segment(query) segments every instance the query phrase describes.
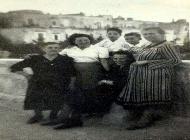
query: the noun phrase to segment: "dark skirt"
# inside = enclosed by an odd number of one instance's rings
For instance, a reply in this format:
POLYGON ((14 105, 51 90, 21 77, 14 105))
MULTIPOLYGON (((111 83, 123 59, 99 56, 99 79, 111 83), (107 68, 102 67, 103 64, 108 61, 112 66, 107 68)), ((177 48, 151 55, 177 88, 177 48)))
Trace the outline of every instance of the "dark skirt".
POLYGON ((75 67, 77 71, 77 80, 76 82, 78 87, 80 87, 82 89, 92 89, 97 87, 98 86, 98 82, 104 78, 103 69, 100 63, 75 63, 75 67))
POLYGON ((60 109, 64 99, 64 95, 67 91, 67 89, 62 87, 56 82, 52 82, 40 81, 35 80, 35 78, 32 78, 28 83, 28 87, 24 103, 24 109, 27 110, 51 110, 56 109, 56 110, 60 109))
POLYGON ((100 63, 76 63, 75 65, 77 72, 77 86, 80 88, 78 88, 83 95, 85 100, 82 106, 81 111, 81 112, 86 113, 92 113, 103 112, 103 111, 107 105, 104 104, 106 101, 107 100, 104 95, 106 93, 104 93, 100 91, 100 87, 98 86, 98 82, 104 79, 104 71, 100 63))

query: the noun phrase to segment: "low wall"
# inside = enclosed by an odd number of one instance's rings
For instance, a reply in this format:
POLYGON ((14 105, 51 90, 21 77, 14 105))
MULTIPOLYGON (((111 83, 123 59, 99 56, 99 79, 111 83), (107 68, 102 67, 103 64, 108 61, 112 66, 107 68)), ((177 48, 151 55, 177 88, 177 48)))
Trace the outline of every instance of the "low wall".
POLYGON ((174 101, 174 110, 176 113, 176 115, 183 116, 190 115, 190 60, 183 60, 183 63, 175 67, 176 78, 174 82, 174 89, 173 93, 174 101))
MULTIPOLYGON (((175 102, 174 103, 174 110, 175 110, 177 115, 183 116, 184 115, 189 114, 190 110, 190 60, 183 60, 183 63, 176 67, 176 78, 174 86, 174 90, 175 89, 173 93, 175 102)), ((24 97, 27 86, 27 80, 22 76, 15 73, 11 73, 9 70, 9 66, 10 66, 15 63, 20 61, 23 59, 0 59, 0 93, 1 93, 12 96, 22 96, 24 97)))
POLYGON ((0 93, 7 94, 7 95, 20 96, 24 96, 25 94, 25 93, 27 86, 27 82, 26 78, 21 75, 15 73, 11 73, 9 69, 9 67, 13 64, 22 60, 23 59, 0 59, 0 93))

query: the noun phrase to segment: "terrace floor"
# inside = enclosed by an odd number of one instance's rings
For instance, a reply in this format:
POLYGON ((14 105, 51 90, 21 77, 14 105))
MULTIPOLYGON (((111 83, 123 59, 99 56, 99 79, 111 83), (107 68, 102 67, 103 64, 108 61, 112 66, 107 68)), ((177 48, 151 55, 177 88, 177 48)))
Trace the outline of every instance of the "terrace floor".
POLYGON ((161 121, 158 122, 151 127, 146 129, 134 130, 125 130, 125 128, 117 125, 111 124, 104 124, 100 118, 93 118, 85 120, 84 127, 78 128, 74 128, 65 130, 61 130, 57 131, 49 127, 42 126, 38 124, 30 125, 26 124, 27 119, 31 116, 31 112, 26 111, 22 110, 22 97, 11 96, 7 96, 0 93, 0 140, 190 140, 190 117, 173 117, 167 120, 161 121))

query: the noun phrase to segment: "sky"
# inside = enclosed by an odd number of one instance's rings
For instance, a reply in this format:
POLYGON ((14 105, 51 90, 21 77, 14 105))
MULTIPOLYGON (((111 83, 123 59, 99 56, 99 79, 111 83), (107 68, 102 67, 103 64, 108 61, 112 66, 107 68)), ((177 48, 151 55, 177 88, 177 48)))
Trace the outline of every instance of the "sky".
POLYGON ((121 16, 125 18, 129 18, 130 17, 135 19, 136 20, 157 21, 164 22, 168 22, 172 21, 173 18, 174 20, 181 19, 186 19, 190 22, 190 0, 0 0, 1 4, 0 5, 0 12, 6 12, 16 10, 30 9, 33 10, 40 10, 44 12, 44 13, 57 14, 69 14, 83 12, 88 16, 92 15, 96 16, 97 15, 111 15, 114 17, 121 16))

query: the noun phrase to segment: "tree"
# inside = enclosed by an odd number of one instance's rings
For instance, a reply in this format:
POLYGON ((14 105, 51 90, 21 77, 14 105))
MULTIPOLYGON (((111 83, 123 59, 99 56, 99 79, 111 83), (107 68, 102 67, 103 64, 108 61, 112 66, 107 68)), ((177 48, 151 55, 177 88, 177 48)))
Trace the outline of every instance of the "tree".
POLYGON ((0 28, 8 28, 12 27, 11 21, 8 17, 2 16, 0 16, 0 28))
POLYGON ((0 48, 1 50, 5 50, 10 51, 13 45, 11 41, 2 35, 0 33, 0 48))

